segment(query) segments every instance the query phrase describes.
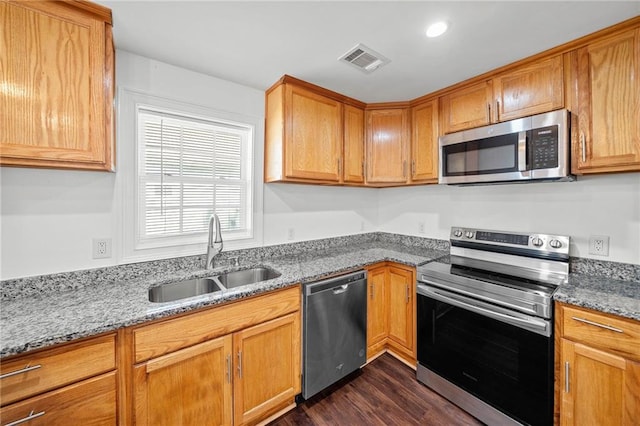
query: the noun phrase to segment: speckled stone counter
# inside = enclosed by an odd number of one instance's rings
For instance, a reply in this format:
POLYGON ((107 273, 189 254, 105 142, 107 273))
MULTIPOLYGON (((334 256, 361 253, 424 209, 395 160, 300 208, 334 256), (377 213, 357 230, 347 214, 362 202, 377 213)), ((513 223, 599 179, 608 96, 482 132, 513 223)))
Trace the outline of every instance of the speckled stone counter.
MULTIPOLYGON (((311 282, 330 275, 351 271, 382 261, 391 261, 416 266, 438 259, 446 261, 449 246, 447 241, 376 232, 365 234, 227 252, 220 253, 215 270, 203 270, 204 256, 195 256, 3 281, 0 286, 0 358, 165 317, 207 306, 212 306, 301 283, 311 282), (256 266, 265 266, 280 271, 281 275, 273 280, 167 303, 152 303, 148 301, 148 289, 161 284, 192 278, 210 276, 236 269, 244 269, 256 266), (233 258, 240 258, 240 267, 229 267, 233 258)), ((572 258, 570 281, 556 290, 555 300, 635 319, 640 321, 640 265, 623 264, 572 258)))
POLYGON ((315 242, 310 245, 281 248, 262 249, 234 252, 241 261, 241 267, 222 266, 212 270, 202 269, 203 261, 198 257, 136 267, 132 265, 51 276, 49 280, 39 277, 3 283, 3 295, 0 312, 0 358, 75 339, 89 336, 207 306, 211 306, 317 279, 334 274, 353 270, 382 261, 391 261, 416 266, 443 256, 447 247, 438 241, 417 243, 408 239, 364 235, 330 244, 315 242), (190 278, 209 276, 235 269, 243 269, 255 266, 266 266, 282 273, 279 277, 263 282, 167 303, 153 303, 148 301, 148 289, 154 286, 190 278))
POLYGON ((554 295, 554 300, 607 313, 613 314, 640 321, 640 282, 632 281, 624 281, 606 277, 572 273, 567 284, 561 285, 554 295))

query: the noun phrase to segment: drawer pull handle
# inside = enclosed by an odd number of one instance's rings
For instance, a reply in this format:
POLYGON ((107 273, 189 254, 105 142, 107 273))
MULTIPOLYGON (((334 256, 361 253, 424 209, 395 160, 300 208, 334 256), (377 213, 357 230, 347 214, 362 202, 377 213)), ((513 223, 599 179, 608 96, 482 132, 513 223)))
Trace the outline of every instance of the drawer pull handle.
POLYGON ((31 410, 30 414, 26 417, 7 424, 4 426, 13 426, 21 424, 42 416, 45 414, 45 410, 38 413, 34 413, 34 410, 31 410))
POLYGON ((576 317, 572 317, 573 320, 602 328, 619 333, 624 333, 624 331, 620 329, 610 326, 602 324, 588 320, 582 318, 576 317))
POLYGON ((570 391, 570 364, 569 362, 565 362, 565 393, 569 393, 570 391))
POLYGON ((41 368, 40 364, 32 366, 31 367, 28 363, 27 366, 19 370, 14 371, 6 373, 0 376, 0 379, 2 379, 10 377, 16 375, 21 374, 41 368))

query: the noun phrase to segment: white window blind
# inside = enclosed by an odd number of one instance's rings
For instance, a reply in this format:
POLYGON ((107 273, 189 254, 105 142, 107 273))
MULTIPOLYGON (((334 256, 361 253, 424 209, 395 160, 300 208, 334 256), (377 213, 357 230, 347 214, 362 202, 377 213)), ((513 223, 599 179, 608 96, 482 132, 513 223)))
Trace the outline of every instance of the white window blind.
POLYGON ((247 238, 252 237, 251 174, 251 162, 249 144, 252 133, 251 126, 205 119, 179 114, 139 107, 137 115, 138 121, 138 209, 138 220, 137 239, 139 243, 164 241, 164 245, 176 245, 207 233, 209 217, 214 211, 220 218, 223 236, 227 240, 247 238))

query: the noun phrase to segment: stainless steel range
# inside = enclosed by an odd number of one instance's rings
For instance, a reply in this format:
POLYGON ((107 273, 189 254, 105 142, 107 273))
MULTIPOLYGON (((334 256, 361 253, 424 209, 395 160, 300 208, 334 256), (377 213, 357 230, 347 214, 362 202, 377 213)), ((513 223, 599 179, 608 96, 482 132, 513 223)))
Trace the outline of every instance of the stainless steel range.
POLYGON ((450 258, 418 267, 417 304, 418 379, 487 424, 512 424, 553 425, 553 294, 558 286, 568 279, 570 237, 544 234, 496 231, 454 227, 450 233, 450 258))

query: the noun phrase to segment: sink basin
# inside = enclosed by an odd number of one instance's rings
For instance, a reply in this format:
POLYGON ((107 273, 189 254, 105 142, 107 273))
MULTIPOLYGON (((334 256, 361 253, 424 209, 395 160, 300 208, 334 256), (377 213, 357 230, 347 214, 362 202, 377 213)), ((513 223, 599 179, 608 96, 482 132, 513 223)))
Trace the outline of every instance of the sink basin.
POLYGON ((274 270, 262 267, 230 272, 213 277, 219 285, 227 289, 247 285, 279 277, 281 274, 274 270))
POLYGON ((198 278, 172 283, 162 285, 149 289, 149 300, 152 302, 167 302, 200 295, 216 292, 222 290, 216 281, 211 278, 198 278))

